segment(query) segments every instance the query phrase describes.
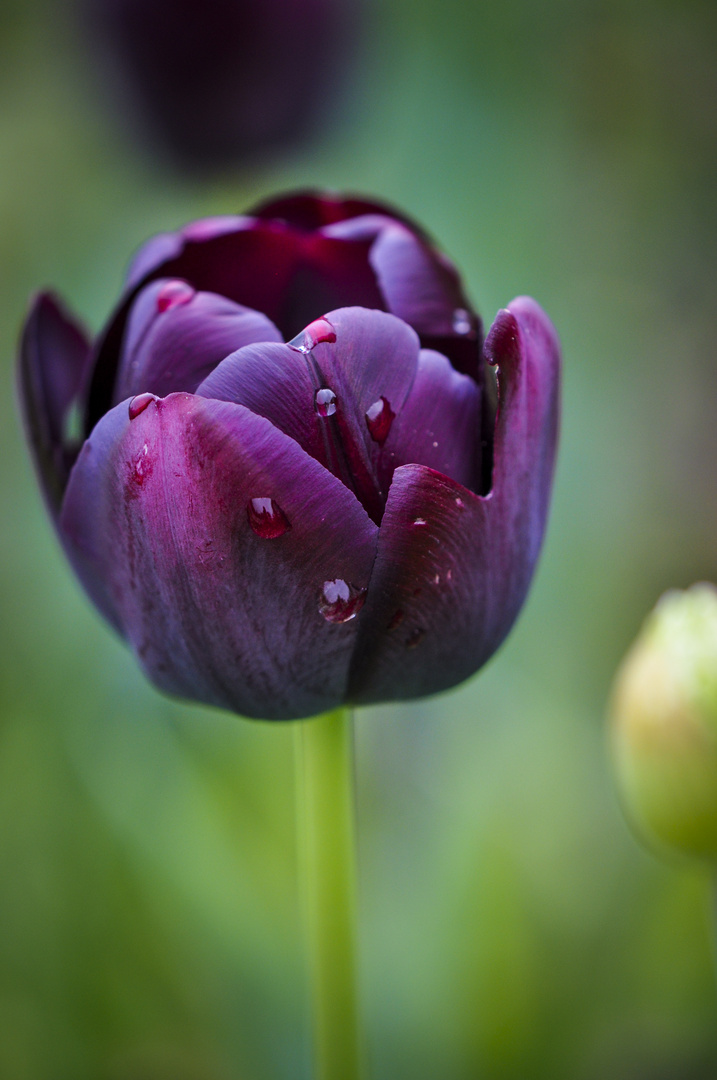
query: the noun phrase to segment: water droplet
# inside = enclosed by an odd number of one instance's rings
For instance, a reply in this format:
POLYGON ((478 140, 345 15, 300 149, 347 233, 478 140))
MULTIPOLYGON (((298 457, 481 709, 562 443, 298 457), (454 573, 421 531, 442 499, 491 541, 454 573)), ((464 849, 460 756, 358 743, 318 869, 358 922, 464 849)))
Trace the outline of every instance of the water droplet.
POLYGON ((130 478, 135 488, 141 488, 152 474, 153 470, 153 463, 149 455, 148 443, 144 443, 142 448, 131 463, 131 469, 130 478))
POLYGON ((420 526, 418 527, 426 526, 427 523, 425 519, 421 517, 416 517, 413 522, 414 526, 420 526))
POLYGON ((328 388, 323 388, 315 391, 315 408, 318 415, 325 418, 336 414, 336 396, 332 390, 328 388))
POLYGON ((394 613, 387 626, 387 630, 391 631, 395 629, 400 625, 404 618, 404 612, 399 609, 394 613))
POLYGON ((440 575, 441 574, 436 574, 433 579, 433 583, 436 585, 439 585, 441 580, 440 575))
POLYGON ((446 574, 446 580, 451 582, 452 578, 452 570, 449 569, 446 574))
POLYGON ((132 398, 129 404, 128 410, 130 422, 139 416, 152 402, 158 399, 153 393, 143 393, 132 398))
POLYGON ((454 311, 452 323, 454 332, 461 335, 467 335, 471 333, 473 329, 472 321, 469 312, 465 309, 459 308, 454 311))
POLYGON ((157 295, 156 302, 157 312, 163 313, 173 308, 189 303, 195 295, 195 290, 187 282, 180 280, 173 280, 168 282, 162 287, 157 295))
POLYGON ((311 349, 321 343, 334 343, 336 340, 336 334, 335 329, 327 318, 323 317, 315 320, 304 329, 304 333, 305 339, 311 349))
POLYGON ((312 322, 298 335, 288 343, 294 350, 307 354, 317 345, 323 343, 334 343, 336 339, 335 329, 328 319, 321 317, 312 322))
POLYGON ((319 611, 327 621, 334 623, 344 623, 354 619, 365 603, 367 590, 353 585, 342 579, 335 579, 323 583, 319 604, 319 611))
POLYGON ((412 649, 416 647, 424 638, 426 634, 425 629, 418 627, 413 630, 405 640, 405 644, 407 648, 412 649))
POLYGON ((279 505, 271 498, 265 497, 263 498, 252 498, 247 505, 247 517, 252 530, 260 537, 266 539, 273 539, 282 536, 291 526, 289 521, 279 505))
POLYGON ((390 431, 395 415, 391 408, 388 400, 382 396, 379 400, 373 403, 366 412, 365 417, 368 429, 371 436, 379 445, 383 445, 390 431))
POLYGON ((465 505, 463 501, 460 497, 456 497, 455 502, 456 506, 460 509, 464 508, 464 504, 465 505))
POLYGON ((438 446, 438 442, 434 440, 432 444, 433 448, 437 448, 438 446))

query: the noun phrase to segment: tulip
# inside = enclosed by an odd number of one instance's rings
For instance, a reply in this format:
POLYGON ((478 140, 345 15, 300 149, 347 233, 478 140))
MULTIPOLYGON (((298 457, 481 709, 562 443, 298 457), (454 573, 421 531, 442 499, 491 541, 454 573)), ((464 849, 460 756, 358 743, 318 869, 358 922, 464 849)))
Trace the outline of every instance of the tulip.
POLYGON ((178 164, 202 170, 229 164, 254 152, 299 142, 326 120, 326 101, 334 102, 349 68, 359 21, 359 0, 77 0, 82 20, 90 29, 90 51, 98 62, 98 75, 106 82, 124 116, 136 117, 150 147, 168 151, 178 164))
POLYGON ((455 686, 481 667, 504 640, 525 600, 543 538, 554 462, 558 419, 559 347, 552 324, 535 301, 521 296, 499 312, 486 340, 454 268, 411 221, 380 204, 301 193, 269 202, 248 216, 208 219, 150 240, 134 259, 120 303, 94 346, 56 298, 44 293, 35 300, 25 327, 20 354, 20 389, 26 426, 45 497, 66 552, 93 602, 130 645, 149 678, 164 691, 262 719, 301 718, 349 705, 415 698, 455 686))
POLYGON ((610 710, 612 746, 621 797, 639 835, 659 850, 669 849, 713 860, 717 859, 717 588, 704 582, 683 592, 668 591, 650 615, 617 674, 610 710))

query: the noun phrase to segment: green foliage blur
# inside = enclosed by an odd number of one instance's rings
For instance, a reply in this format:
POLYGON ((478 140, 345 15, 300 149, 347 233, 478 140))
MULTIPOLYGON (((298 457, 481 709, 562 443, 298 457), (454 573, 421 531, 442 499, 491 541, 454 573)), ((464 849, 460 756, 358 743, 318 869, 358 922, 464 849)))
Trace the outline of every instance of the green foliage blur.
POLYGON ((458 264, 487 323, 517 293, 533 294, 553 317, 563 339, 566 366, 563 436, 551 525, 537 579, 520 624, 489 668, 453 693, 414 705, 366 710, 357 715, 363 988, 372 1080, 709 1080, 717 1076, 717 1002, 710 951, 710 884, 706 871, 687 862, 664 865, 639 849, 620 813, 604 745, 604 709, 612 674, 649 608, 665 588, 717 577, 717 352, 717 5, 706 0, 376 0, 348 107, 314 146, 201 182, 178 176, 133 143, 129 128, 105 109, 98 80, 62 0, 4 0, 0 7, 0 572, 0 1079, 5 1080, 307 1080, 306 1009, 294 849, 292 731, 164 700, 146 684, 126 651, 82 597, 46 520, 19 427, 13 392, 14 345, 30 292, 54 284, 96 330, 113 304, 131 251, 149 234, 204 214, 234 212, 284 187, 315 185, 366 192, 393 201, 424 222, 458 264))

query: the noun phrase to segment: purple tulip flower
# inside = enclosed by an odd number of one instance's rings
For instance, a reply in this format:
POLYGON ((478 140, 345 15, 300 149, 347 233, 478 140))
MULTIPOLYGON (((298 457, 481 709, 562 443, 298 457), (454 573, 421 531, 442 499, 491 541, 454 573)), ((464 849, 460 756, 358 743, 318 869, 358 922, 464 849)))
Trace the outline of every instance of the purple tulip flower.
POLYGON ((342 87, 359 32, 361 0, 76 0, 82 20, 91 32, 91 55, 97 59, 101 81, 109 84, 123 115, 137 118, 153 150, 158 145, 182 165, 203 169, 225 165, 264 149, 295 143, 320 126, 342 87))
POLYGON ((509 632, 527 593, 543 538, 556 448, 560 357, 555 330, 538 304, 522 296, 498 314, 486 341, 455 270, 414 224, 378 204, 302 193, 261 206, 250 216, 204 220, 150 240, 134 259, 121 303, 94 347, 51 294, 36 298, 25 326, 20 359, 21 400, 38 473, 63 546, 95 605, 129 642, 150 679, 165 691, 256 717, 278 719, 311 716, 341 705, 413 698, 455 686, 484 664, 509 632))

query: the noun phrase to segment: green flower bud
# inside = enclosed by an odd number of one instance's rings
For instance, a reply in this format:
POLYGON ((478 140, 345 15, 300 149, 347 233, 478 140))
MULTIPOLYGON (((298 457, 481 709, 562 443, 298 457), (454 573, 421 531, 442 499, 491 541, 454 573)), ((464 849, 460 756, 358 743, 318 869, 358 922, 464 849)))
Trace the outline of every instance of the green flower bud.
POLYGON ((612 749, 620 790, 627 812, 644 840, 691 854, 717 860, 717 588, 703 582, 684 592, 670 591, 664 595, 648 618, 617 674, 610 707, 612 749))

